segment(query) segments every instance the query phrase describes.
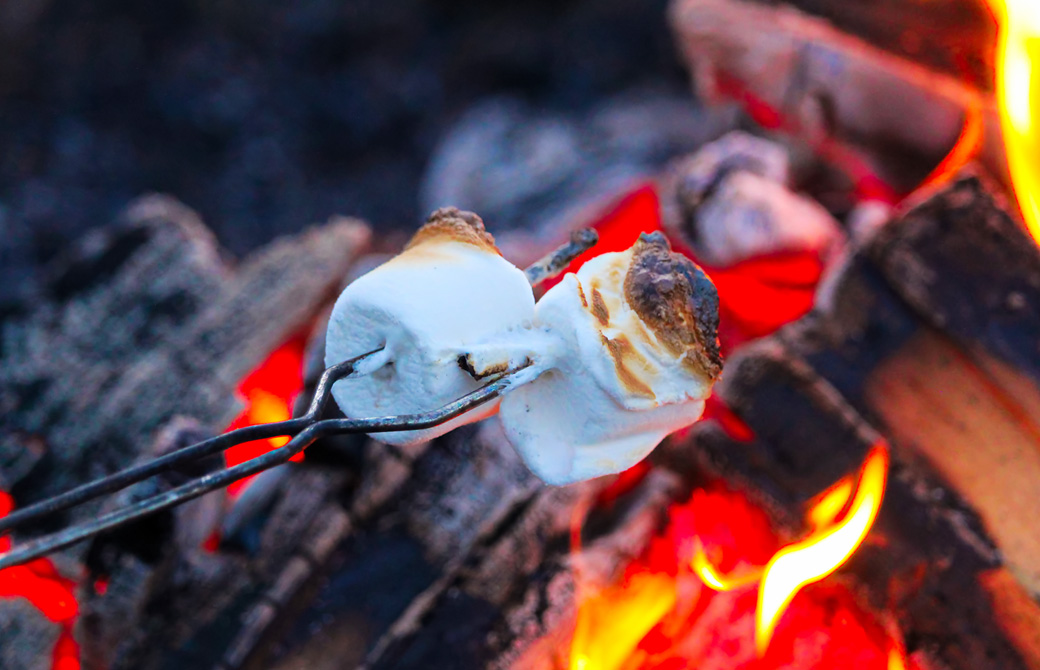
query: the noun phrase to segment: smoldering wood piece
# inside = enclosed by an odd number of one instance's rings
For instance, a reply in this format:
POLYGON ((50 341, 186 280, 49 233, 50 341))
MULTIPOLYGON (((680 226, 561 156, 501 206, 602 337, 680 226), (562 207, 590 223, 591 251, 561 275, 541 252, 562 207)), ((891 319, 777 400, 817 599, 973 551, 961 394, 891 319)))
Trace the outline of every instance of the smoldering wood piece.
POLYGON ((576 570, 592 585, 606 585, 618 577, 620 571, 644 551, 651 537, 662 528, 668 504, 681 496, 684 489, 675 475, 657 470, 608 507, 594 507, 586 522, 582 550, 573 553, 569 539, 570 527, 577 509, 582 509, 606 483, 602 481, 562 488, 544 488, 502 533, 477 549, 451 584, 411 627, 394 630, 383 654, 364 667, 374 670, 389 668, 565 668, 576 614, 576 570))
MULTIPOLYGON (((38 471, 50 466, 43 483, 60 489, 72 484, 78 466, 96 455, 85 452, 84 423, 96 410, 97 399, 119 384, 129 362, 145 357, 166 346, 168 339, 181 332, 204 306, 215 298, 230 271, 221 259, 212 235, 191 211, 170 199, 157 196, 136 201, 115 224, 89 234, 73 251, 53 263, 38 303, 21 316, 12 316, 1 322, 0 367, 0 431, 1 452, 30 442, 43 462, 35 463, 38 471)), ((6 486, 15 487, 34 470, 14 466, 3 471, 6 486)))
MULTIPOLYGON (((871 536, 879 542, 868 541, 843 570, 863 602, 879 612, 893 613, 912 651, 919 651, 950 669, 1029 668, 1016 635, 996 616, 997 607, 984 577, 1000 570, 1000 554, 970 504, 928 467, 905 455, 906 446, 894 441, 894 462, 884 504, 871 536)), ((689 466, 695 452, 697 464, 742 487, 774 514, 785 535, 795 539, 808 531, 796 518, 805 501, 847 472, 853 472, 879 432, 848 404, 838 392, 775 339, 757 343, 729 362, 726 382, 720 389, 725 400, 756 432, 753 441, 738 441, 710 422, 695 428, 688 443, 674 443, 662 457, 676 467, 689 466), (809 431, 799 433, 796 426, 811 426, 809 431)))
POLYGON ((497 533, 541 486, 505 441, 496 423, 460 428, 404 458, 381 443, 371 442, 361 482, 369 481, 373 470, 399 474, 374 477, 379 486, 361 487, 354 500, 358 512, 350 512, 357 527, 348 540, 337 548, 314 604, 284 637, 279 649, 265 667, 292 667, 296 662, 319 663, 328 644, 340 648, 336 640, 349 631, 350 645, 336 659, 337 667, 351 667, 375 651, 386 633, 404 625, 448 586, 475 546, 497 533))
MULTIPOLYGON (((317 312, 336 292, 351 262, 367 243, 368 229, 358 221, 340 220, 273 243, 232 268, 222 262, 213 238, 187 209, 165 198, 148 198, 130 207, 122 222, 87 239, 73 258, 61 264, 48 285, 51 300, 21 321, 5 321, 0 378, 0 396, 4 410, 0 435, 33 436, 46 446, 46 456, 15 494, 22 505, 125 466, 148 444, 155 430, 174 415, 189 416, 218 430, 239 410, 234 390, 240 380, 280 344, 311 323, 317 312)), ((97 509, 88 506, 70 516, 76 519, 97 509)))
POLYGON ((925 199, 908 209, 879 231, 864 252, 902 299, 930 324, 967 346, 979 346, 1028 375, 1040 386, 1040 249, 1008 212, 1008 205, 993 184, 970 169, 945 188, 918 196, 925 199))
POLYGON ((291 622, 305 592, 327 561, 334 547, 343 542, 351 530, 350 520, 338 501, 346 478, 343 471, 293 465, 270 509, 244 532, 252 542, 211 553, 197 546, 170 553, 160 562, 149 563, 130 553, 121 554, 107 576, 108 587, 103 594, 84 592, 83 614, 76 630, 87 648, 98 650, 88 668, 160 670, 169 667, 228 668, 255 667, 253 659, 266 652, 287 619, 291 622), (102 644, 105 639, 119 642, 115 645, 102 644))
POLYGON ((824 19, 810 16, 784 4, 765 4, 749 0, 672 0, 669 20, 702 98, 715 100, 723 89, 750 97, 778 112, 785 126, 812 141, 834 140, 866 156, 885 181, 904 193, 914 189, 954 146, 969 115, 981 113, 982 129, 980 156, 987 169, 1002 177, 1007 173, 997 115, 991 97, 951 76, 942 74, 888 52, 833 27, 824 19))
POLYGON ((877 434, 887 435, 893 447, 894 468, 875 534, 885 546, 864 545, 848 567, 866 600, 879 609, 894 611, 912 647, 951 668, 1037 668, 1040 613, 1029 593, 1035 593, 1037 517, 1031 497, 1021 495, 1039 475, 1040 432, 1033 417, 1040 402, 1035 373, 1035 304, 1035 248, 976 178, 969 175, 899 215, 835 268, 818 296, 817 311, 731 360, 719 392, 757 435, 751 443, 741 443, 708 426, 695 429, 692 452, 706 452, 697 461, 752 488, 761 499, 779 498, 779 509, 793 509, 810 494, 803 486, 825 484, 843 464, 858 460, 877 434), (1021 310, 1000 311, 1010 293, 1021 310))
MULTIPOLYGON (((993 59, 996 47, 996 23, 984 3, 971 0, 848 0, 836 3, 825 0, 783 0, 788 4, 810 15, 825 19, 839 29, 908 60, 916 62, 958 79, 962 79, 982 90, 992 90, 995 69, 993 59)), ((766 4, 776 4, 771 0, 754 0, 766 4)))
POLYGON ((7 670, 49 670, 52 666, 53 651, 61 631, 60 625, 50 621, 27 600, 20 598, 5 598, 0 601, 0 668, 7 670))

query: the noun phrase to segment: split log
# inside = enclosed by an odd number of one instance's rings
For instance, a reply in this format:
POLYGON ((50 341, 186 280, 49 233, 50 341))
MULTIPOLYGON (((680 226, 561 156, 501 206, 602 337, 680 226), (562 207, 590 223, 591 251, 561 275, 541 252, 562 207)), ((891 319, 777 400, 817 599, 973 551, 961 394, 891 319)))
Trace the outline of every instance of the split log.
POLYGON ((755 432, 751 442, 739 442, 710 424, 697 427, 688 444, 669 447, 661 457, 680 469, 701 465, 747 488, 794 536, 803 533, 797 512, 816 493, 854 469, 877 438, 887 437, 893 448, 893 471, 873 536, 844 570, 867 605, 896 616, 911 649, 947 668, 1037 668, 1040 610, 1036 605, 1038 515, 1029 493, 1035 486, 1040 435, 1031 413, 1040 403, 1040 377, 1036 377, 1040 255, 978 177, 968 175, 904 211, 851 255, 830 279, 813 314, 742 351, 728 363, 719 394, 755 432))
MULTIPOLYGON (((826 20, 808 15, 786 5, 763 4, 750 0, 674 0, 670 12, 671 24, 700 94, 706 100, 719 99, 722 89, 756 101, 780 115, 782 124, 813 143, 831 139, 867 157, 879 176, 903 194, 911 191, 936 167, 956 143, 969 117, 980 118, 979 158, 990 171, 1004 178, 1007 172, 999 123, 992 97, 957 78, 931 70, 834 28, 826 20)), ((936 3, 928 3, 932 12, 941 13, 936 3)), ((888 2, 869 4, 872 13, 878 5, 888 2)))

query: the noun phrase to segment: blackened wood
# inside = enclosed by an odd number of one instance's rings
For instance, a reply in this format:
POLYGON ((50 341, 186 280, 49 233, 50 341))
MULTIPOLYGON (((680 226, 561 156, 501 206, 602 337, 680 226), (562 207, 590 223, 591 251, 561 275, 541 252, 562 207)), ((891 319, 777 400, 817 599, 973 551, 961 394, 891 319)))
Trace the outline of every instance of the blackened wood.
POLYGON ((613 582, 623 569, 645 550, 652 536, 664 527, 666 506, 679 498, 684 490, 676 476, 657 470, 609 507, 596 509, 586 521, 582 550, 573 552, 569 540, 570 524, 605 482, 595 482, 563 488, 544 488, 500 535, 476 550, 454 581, 411 627, 394 630, 383 654, 365 666, 373 670, 389 668, 546 668, 565 667, 578 604, 575 566, 580 563, 582 578, 601 586, 613 582))
POLYGON ((31 435, 45 445, 46 456, 15 491, 20 503, 32 501, 126 465, 148 444, 154 432, 174 415, 187 415, 219 431, 238 411, 234 390, 240 380, 281 343, 311 322, 319 308, 334 296, 351 262, 367 241, 367 229, 358 222, 343 220, 270 245, 233 269, 221 261, 213 239, 188 210, 166 199, 148 198, 130 207, 122 222, 87 239, 73 258, 62 262, 48 283, 51 300, 21 321, 5 320, 0 366, 0 402, 4 407, 0 437, 31 435))
MULTIPOLYGON (((501 436, 498 425, 491 423, 456 430, 403 458, 393 449, 372 441, 368 447, 371 454, 361 481, 371 483, 360 490, 354 517, 361 526, 338 550, 312 609, 286 634, 279 657, 286 664, 292 659, 313 658, 312 644, 321 644, 324 626, 350 620, 358 631, 358 660, 381 649, 380 639, 396 626, 400 627, 448 584, 476 545, 492 534, 541 486, 501 436), (399 474, 369 478, 369 471, 395 472, 399 474)), ((349 668, 350 660, 340 659, 349 668)))
POLYGON ((899 296, 932 326, 968 346, 980 346, 1040 383, 1040 253, 1036 244, 1009 213, 1008 205, 993 183, 969 170, 946 188, 920 195, 914 204, 877 233, 865 252, 899 296))

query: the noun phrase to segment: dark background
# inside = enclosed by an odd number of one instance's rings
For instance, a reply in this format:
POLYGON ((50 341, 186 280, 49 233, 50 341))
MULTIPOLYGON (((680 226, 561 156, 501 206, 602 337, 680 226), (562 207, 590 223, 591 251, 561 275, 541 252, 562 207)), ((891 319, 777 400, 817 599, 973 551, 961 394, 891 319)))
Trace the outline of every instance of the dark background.
POLYGON ((424 167, 444 130, 475 101, 498 95, 516 96, 539 109, 581 113, 606 96, 641 85, 683 93, 688 90, 665 23, 665 0, 515 0, 475 1, 365 0, 240 1, 218 0, 80 0, 2 0, 0 6, 0 256, 5 292, 87 229, 108 222, 129 199, 148 191, 168 192, 199 211, 223 244, 236 255, 335 213, 363 216, 377 227, 413 228, 421 219, 418 193, 424 167))

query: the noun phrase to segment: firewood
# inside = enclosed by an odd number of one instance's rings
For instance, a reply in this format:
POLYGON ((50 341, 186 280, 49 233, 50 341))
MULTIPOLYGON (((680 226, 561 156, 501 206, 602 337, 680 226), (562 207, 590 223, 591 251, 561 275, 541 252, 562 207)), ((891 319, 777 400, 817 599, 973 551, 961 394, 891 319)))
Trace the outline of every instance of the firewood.
MULTIPOLYGON (((735 86, 782 117, 783 123, 811 141, 834 140, 865 154, 884 181, 904 193, 914 189, 954 146, 970 115, 981 114, 980 161, 996 175, 1007 174, 996 108, 989 95, 953 77, 928 69, 835 28, 826 21, 783 4, 762 4, 749 0, 674 0, 670 13, 672 27, 699 91, 707 99, 717 99, 721 88, 735 86)), ((943 11, 929 3, 937 15, 943 11)))
MULTIPOLYGON (((120 222, 87 238, 70 259, 60 260, 51 272, 46 302, 24 318, 3 322, 5 346, 0 353, 0 403, 6 410, 0 420, 0 441, 36 439, 46 454, 30 473, 11 483, 19 504, 26 504, 128 465, 150 442, 156 430, 176 415, 190 416, 217 431, 239 411, 234 391, 241 379, 263 361, 272 350, 308 324, 339 287, 346 270, 367 241, 368 229, 356 221, 343 220, 275 243, 249 257, 235 271, 222 261, 213 237, 190 211, 169 199, 151 197, 130 206, 120 222)), ((75 520, 97 510, 89 504, 71 515, 75 520)))

